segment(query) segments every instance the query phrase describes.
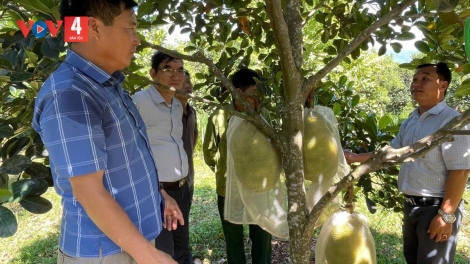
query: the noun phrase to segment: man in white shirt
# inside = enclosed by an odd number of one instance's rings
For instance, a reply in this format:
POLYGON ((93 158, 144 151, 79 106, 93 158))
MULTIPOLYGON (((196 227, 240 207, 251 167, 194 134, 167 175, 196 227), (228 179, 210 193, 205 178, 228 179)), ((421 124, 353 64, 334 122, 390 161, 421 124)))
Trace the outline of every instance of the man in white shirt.
POLYGON ((160 186, 163 192, 168 193, 178 204, 184 218, 185 225, 179 226, 174 230, 161 232, 155 241, 156 247, 169 254, 179 263, 191 263, 189 244, 189 231, 188 222, 190 202, 189 188, 187 180, 188 172, 188 160, 182 140, 183 128, 182 118, 183 114, 183 107, 180 101, 174 99, 175 92, 165 88, 163 86, 172 87, 180 91, 185 81, 185 73, 182 60, 157 51, 152 58, 152 66, 150 73, 152 79, 163 87, 152 86, 145 90, 136 93, 133 98, 136 105, 144 121, 152 150, 160 178, 160 186))
MULTIPOLYGON (((445 143, 429 151, 426 155, 415 160, 401 165, 398 180, 398 188, 404 195, 403 247, 405 259, 408 264, 424 264, 453 263, 456 250, 457 236, 462 220, 463 203, 462 199, 470 168, 470 144, 468 136, 456 135, 454 141, 445 143)), ((411 96, 419 105, 402 124, 396 137, 392 140, 390 145, 394 148, 400 148, 408 146, 422 138, 435 132, 455 117, 461 114, 448 106, 444 99, 452 77, 451 72, 445 63, 440 62, 436 64, 422 64, 417 67, 410 87, 411 96)), ((348 162, 364 162, 373 155, 371 153, 354 154, 350 152, 345 152, 345 156, 348 162)))

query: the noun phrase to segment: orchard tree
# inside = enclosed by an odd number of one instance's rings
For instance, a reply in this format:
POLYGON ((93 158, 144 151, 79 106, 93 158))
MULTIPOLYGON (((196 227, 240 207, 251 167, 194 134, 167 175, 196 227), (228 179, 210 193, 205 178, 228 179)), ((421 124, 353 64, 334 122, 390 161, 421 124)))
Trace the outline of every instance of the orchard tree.
MULTIPOLYGON (((259 1, 219 0, 201 1, 141 0, 137 11, 139 26, 142 33, 140 50, 149 48, 160 50, 185 60, 205 64, 208 70, 194 74, 199 82, 195 88, 206 92, 205 98, 194 98, 210 106, 223 107, 216 99, 221 99, 219 87, 223 85, 228 88, 234 97, 240 99, 227 76, 240 67, 255 67, 260 71, 265 83, 260 90, 263 96, 263 109, 274 121, 272 127, 263 122, 256 111, 244 102, 246 115, 237 114, 253 123, 274 142, 281 154, 286 180, 288 198, 290 253, 291 263, 308 263, 314 226, 322 210, 344 189, 363 175, 381 168, 394 166, 412 156, 421 155, 431 147, 451 139, 453 131, 470 122, 466 114, 444 130, 413 146, 417 153, 405 155, 394 163, 388 160, 407 153, 407 149, 397 151, 381 150, 369 161, 334 185, 310 213, 306 207, 303 155, 302 149, 303 123, 303 105, 310 91, 315 90, 330 94, 340 91, 350 98, 349 104, 339 104, 333 96, 325 96, 323 103, 332 107, 336 115, 348 122, 353 118, 351 109, 361 100, 352 94, 351 84, 344 75, 337 80, 329 77, 340 63, 351 63, 372 46, 379 46, 378 55, 383 55, 389 49, 399 53, 402 47, 398 41, 415 39, 411 29, 413 25, 423 32, 424 38, 416 41, 415 47, 425 55, 421 58, 412 60, 403 67, 412 68, 424 62, 447 61, 462 80, 467 80, 470 69, 464 49, 463 24, 470 15, 467 0, 378 0, 374 1, 328 0, 273 0, 259 1), (167 49, 146 34, 164 25, 168 26, 169 33, 189 34, 190 42, 181 53, 167 49)), ((30 34, 25 39, 16 24, 16 20, 59 20, 57 0, 0 0, 2 27, 0 31, 0 93, 2 101, 0 127, 2 142, 2 167, 15 167, 15 170, 2 169, 0 173, 24 175, 29 186, 34 186, 32 181, 47 182, 50 177, 41 141, 31 129, 30 123, 35 95, 44 81, 64 58, 65 45, 62 30, 56 38, 49 35, 39 39, 30 34)), ((141 73, 144 66, 134 62, 127 70, 126 88, 133 92, 147 86, 150 82, 136 73, 141 73)), ((0 202, 21 200, 39 192, 28 191, 13 199, 15 188, 0 192, 0 202)), ((373 128, 342 135, 360 135, 366 138, 378 138, 378 129, 373 128)), ((377 122, 374 116, 360 114, 366 127, 377 122)), ((459 95, 469 93, 470 82, 465 82, 456 90, 459 95)), ((0 206, 0 217, 8 209, 0 206)), ((352 144, 355 139, 351 138, 345 145, 352 144)), ((380 119, 383 125, 391 122, 380 119)), ((9 232, 2 229, 1 235, 9 232)), ((351 127, 357 130, 362 126, 351 127)))

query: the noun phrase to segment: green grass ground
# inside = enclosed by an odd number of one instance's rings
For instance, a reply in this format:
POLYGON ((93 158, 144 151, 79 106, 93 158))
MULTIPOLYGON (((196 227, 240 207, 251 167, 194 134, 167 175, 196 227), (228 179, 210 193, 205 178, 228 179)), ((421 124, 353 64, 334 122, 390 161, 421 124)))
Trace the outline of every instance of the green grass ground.
MULTIPOLYGON (((52 201, 54 205, 52 211, 42 215, 34 215, 17 206, 11 207, 18 217, 19 227, 17 234, 13 237, 0 239, 0 263, 29 264, 49 264, 56 263, 56 254, 61 212, 60 205, 60 200, 52 188, 46 193, 45 197, 52 201)), ((203 162, 199 151, 195 160, 196 175, 194 200, 190 218, 190 228, 192 251, 194 256, 199 258, 205 263, 224 263, 225 247, 219 216, 217 211, 214 175, 203 162)), ((363 199, 359 199, 356 205, 356 210, 366 215, 369 219, 370 227, 375 239, 377 249, 378 263, 388 264, 399 263, 405 263, 402 256, 401 233, 401 214, 388 211, 379 207, 376 214, 369 214, 367 210, 363 199)), ((470 263, 470 225, 468 218, 464 217, 464 221, 459 236, 456 263, 463 264, 470 263)), ((287 242, 276 239, 273 243, 273 263, 286 263, 287 242)), ((470 202, 470 191, 466 190, 464 198, 470 202)), ((468 212, 470 208, 468 203, 464 206, 468 212)))

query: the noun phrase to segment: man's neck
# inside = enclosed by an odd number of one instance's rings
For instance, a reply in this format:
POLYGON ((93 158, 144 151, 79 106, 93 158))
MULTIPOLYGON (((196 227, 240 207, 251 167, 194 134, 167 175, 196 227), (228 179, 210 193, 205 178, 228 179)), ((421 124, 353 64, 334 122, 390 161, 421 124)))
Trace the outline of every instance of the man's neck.
POLYGON ((99 54, 94 54, 94 50, 82 44, 80 45, 73 44, 70 49, 82 57, 86 60, 92 63, 109 74, 112 75, 118 69, 114 69, 109 65, 101 60, 99 54))
POLYGON ((171 105, 173 97, 174 97, 174 92, 172 91, 159 88, 158 88, 154 86, 164 99, 167 104, 170 105, 171 105))
POLYGON ((421 115, 426 112, 433 108, 434 107, 438 104, 444 100, 442 100, 436 103, 437 104, 425 105, 418 105, 418 111, 419 115, 421 115))

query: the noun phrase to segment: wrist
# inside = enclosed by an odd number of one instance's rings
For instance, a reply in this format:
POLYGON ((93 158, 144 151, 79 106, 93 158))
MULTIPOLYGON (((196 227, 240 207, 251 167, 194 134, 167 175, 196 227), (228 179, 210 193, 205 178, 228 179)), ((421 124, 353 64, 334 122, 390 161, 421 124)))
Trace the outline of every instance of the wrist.
POLYGON ((455 222, 456 220, 455 214, 446 212, 439 208, 438 213, 442 218, 445 223, 451 224, 455 222))

